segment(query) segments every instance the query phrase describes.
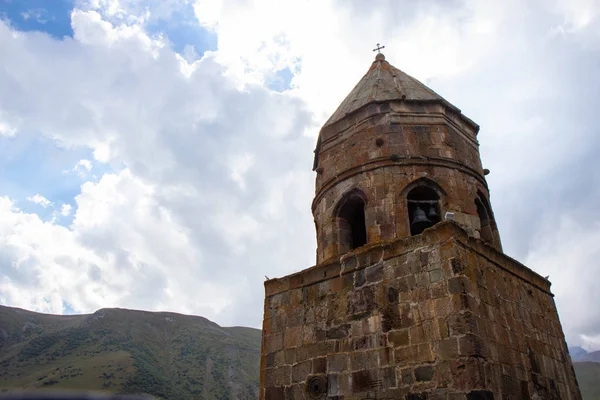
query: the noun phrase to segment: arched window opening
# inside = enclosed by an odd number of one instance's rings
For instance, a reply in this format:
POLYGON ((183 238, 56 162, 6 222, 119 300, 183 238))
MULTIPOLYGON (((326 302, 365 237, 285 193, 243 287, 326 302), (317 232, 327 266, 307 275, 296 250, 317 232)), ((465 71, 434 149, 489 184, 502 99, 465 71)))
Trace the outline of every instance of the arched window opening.
POLYGON ((480 233, 481 239, 488 243, 493 243, 493 237, 490 213, 484 203, 480 198, 476 198, 475 202, 477 209, 478 214, 480 221, 480 233))
POLYGON ((441 221, 440 215, 439 196, 437 191, 427 186, 417 186, 410 191, 407 196, 409 218, 411 235, 416 235, 420 234, 426 229, 441 221))
POLYGON ((344 198, 343 203, 339 210, 338 217, 338 230, 339 234, 340 254, 362 246, 367 243, 367 239, 365 219, 365 203, 362 197, 356 193, 352 193, 344 198))

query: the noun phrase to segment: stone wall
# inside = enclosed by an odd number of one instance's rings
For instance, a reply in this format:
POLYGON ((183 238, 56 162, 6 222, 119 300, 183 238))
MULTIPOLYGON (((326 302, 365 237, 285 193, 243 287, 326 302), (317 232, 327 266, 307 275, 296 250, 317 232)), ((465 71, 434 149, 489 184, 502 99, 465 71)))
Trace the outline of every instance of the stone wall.
MULTIPOLYGON (((474 200, 481 194, 489 203, 489 194, 480 160, 475 130, 441 104, 427 104, 400 102, 373 104, 321 131, 321 143, 318 149, 318 163, 316 183, 316 194, 312 208, 317 230, 317 264, 342 254, 338 244, 335 209, 344 195, 354 189, 359 189, 368 199, 365 209, 368 241, 391 240, 408 236, 410 232, 405 194, 407 186, 420 179, 427 178, 439 186, 442 197, 441 209, 455 213, 456 220, 476 238, 479 234, 479 219, 474 200)), ((501 250, 499 235, 495 229, 494 238, 497 248, 501 250)))
POLYGON ((324 388, 324 398, 345 400, 358 399, 581 399, 548 282, 521 264, 466 234, 456 223, 443 222, 427 230, 421 235, 368 245, 345 255, 337 262, 322 264, 284 278, 267 281, 261 365, 261 399, 295 399, 312 398, 307 392, 308 382, 317 391, 324 388))

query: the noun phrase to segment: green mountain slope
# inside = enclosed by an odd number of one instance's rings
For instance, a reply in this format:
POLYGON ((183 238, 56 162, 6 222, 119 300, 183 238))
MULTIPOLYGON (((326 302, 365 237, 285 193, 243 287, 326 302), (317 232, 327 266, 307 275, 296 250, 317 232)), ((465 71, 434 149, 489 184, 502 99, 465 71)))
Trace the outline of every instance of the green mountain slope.
POLYGON ((600 400, 600 363, 592 362, 574 362, 573 364, 576 374, 579 386, 584 400, 600 400))
POLYGON ((90 315, 46 315, 0 305, 0 390, 11 388, 48 388, 101 390, 123 393, 147 393, 163 399, 248 399, 257 398, 258 389, 261 330, 239 327, 223 328, 205 318, 164 312, 149 312, 120 309, 102 309, 90 315))

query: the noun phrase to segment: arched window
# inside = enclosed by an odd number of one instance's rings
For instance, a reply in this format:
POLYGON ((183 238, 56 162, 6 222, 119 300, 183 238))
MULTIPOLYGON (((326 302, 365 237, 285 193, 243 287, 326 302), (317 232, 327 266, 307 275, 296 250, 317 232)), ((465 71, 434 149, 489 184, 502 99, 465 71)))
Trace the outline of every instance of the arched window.
POLYGON ((488 243, 494 243, 493 233, 493 229, 492 222, 491 213, 485 199, 480 193, 479 197, 475 199, 475 203, 477 208, 477 212, 480 220, 480 233, 481 239, 488 243))
POLYGON ((348 251, 359 247, 367 243, 367 237, 365 219, 365 202, 362 194, 358 191, 353 191, 345 196, 340 202, 337 215, 338 233, 339 247, 340 253, 344 253, 348 251))
POLYGON ((432 188, 426 185, 420 185, 413 188, 407 195, 408 209, 411 235, 417 235, 421 233, 427 228, 441 221, 440 212, 440 207, 439 202, 440 198, 438 192, 432 188))

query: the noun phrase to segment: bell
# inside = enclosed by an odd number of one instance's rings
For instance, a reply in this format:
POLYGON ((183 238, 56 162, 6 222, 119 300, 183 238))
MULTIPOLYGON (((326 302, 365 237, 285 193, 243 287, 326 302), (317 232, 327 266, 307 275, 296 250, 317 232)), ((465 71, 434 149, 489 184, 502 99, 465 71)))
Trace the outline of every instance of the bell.
POLYGON ((434 206, 432 205, 431 205, 428 211, 427 216, 430 220, 437 220, 439 216, 434 206))
POLYGON ((427 217, 424 211, 420 207, 416 207, 411 225, 411 231, 415 234, 419 234, 425 229, 433 225, 431 221, 427 217))

